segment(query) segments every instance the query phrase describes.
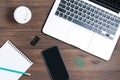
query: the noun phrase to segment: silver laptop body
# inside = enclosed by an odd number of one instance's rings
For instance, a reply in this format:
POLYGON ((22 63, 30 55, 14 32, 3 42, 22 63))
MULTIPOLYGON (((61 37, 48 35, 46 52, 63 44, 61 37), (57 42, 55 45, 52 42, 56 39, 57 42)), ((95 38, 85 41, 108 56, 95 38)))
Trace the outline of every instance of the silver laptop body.
POLYGON ((120 20, 120 16, 119 12, 112 10, 103 6, 92 1, 86 0, 55 0, 54 4, 47 19, 43 28, 43 33, 44 33, 62 41, 69 44, 79 48, 83 50, 96 56, 105 60, 109 60, 111 56, 118 39, 120 34, 120 24, 119 26, 120 20))

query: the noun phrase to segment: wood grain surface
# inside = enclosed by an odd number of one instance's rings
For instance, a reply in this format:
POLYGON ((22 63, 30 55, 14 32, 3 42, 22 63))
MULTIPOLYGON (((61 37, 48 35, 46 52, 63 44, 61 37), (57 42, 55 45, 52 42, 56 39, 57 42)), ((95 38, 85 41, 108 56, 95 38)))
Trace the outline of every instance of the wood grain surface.
MULTIPOLYGON (((32 60, 34 64, 29 68, 27 72, 31 73, 33 75, 29 76, 23 76, 18 80, 51 80, 49 76, 48 72, 41 56, 41 52, 45 49, 57 45, 59 48, 64 61, 66 67, 69 73, 71 80, 120 80, 120 41, 119 39, 115 48, 112 56, 110 60, 109 61, 105 61, 92 55, 85 52, 79 49, 67 44, 48 36, 42 33, 42 28, 46 19, 50 9, 54 1, 55 0, 0 0, 0 46, 2 46, 4 42, 8 41, 6 40, 11 40, 20 50, 32 60), (29 7, 32 12, 32 18, 30 22, 26 24, 18 24, 13 18, 13 13, 16 7, 17 8, 19 6, 24 6, 22 5, 29 7), (81 68, 75 65, 74 61, 74 57, 78 57, 79 60, 81 56, 84 57, 85 63, 85 64, 84 68, 81 68), (30 44, 31 40, 36 36, 39 36, 41 40, 40 41, 35 47, 31 46, 30 44)), ((100 53, 103 54, 105 53, 100 53)))

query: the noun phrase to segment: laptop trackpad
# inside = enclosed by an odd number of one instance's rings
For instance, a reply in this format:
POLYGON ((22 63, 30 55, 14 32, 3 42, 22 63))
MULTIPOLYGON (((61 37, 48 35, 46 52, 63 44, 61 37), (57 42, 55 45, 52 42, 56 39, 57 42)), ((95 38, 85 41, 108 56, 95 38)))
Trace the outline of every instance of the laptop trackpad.
POLYGON ((73 45, 79 48, 83 49, 87 49, 89 45, 93 35, 92 33, 85 29, 80 26, 74 25, 73 24, 70 28, 69 32, 68 32, 66 40, 68 43, 73 45))

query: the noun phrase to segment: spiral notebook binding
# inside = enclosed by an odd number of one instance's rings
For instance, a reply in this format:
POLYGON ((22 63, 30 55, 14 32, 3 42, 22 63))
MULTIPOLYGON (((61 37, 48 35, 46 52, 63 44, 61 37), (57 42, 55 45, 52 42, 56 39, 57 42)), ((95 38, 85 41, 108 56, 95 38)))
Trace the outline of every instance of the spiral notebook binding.
POLYGON ((21 56, 23 56, 28 62, 32 63, 32 61, 25 56, 15 45, 14 47, 14 44, 9 41, 8 42, 17 52, 21 54, 21 56))

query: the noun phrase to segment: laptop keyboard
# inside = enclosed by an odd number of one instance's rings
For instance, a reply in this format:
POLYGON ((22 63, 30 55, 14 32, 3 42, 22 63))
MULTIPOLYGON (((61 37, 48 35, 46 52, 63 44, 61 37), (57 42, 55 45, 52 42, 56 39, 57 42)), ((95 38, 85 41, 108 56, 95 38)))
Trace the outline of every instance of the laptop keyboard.
POLYGON ((55 11, 55 15, 56 15, 71 22, 81 26, 87 29, 103 36, 109 39, 113 40, 119 25, 120 21, 120 17, 118 17, 110 13, 95 7, 96 6, 92 6, 92 5, 85 2, 81 0, 61 0, 61 1, 58 7, 56 13, 55 11))

